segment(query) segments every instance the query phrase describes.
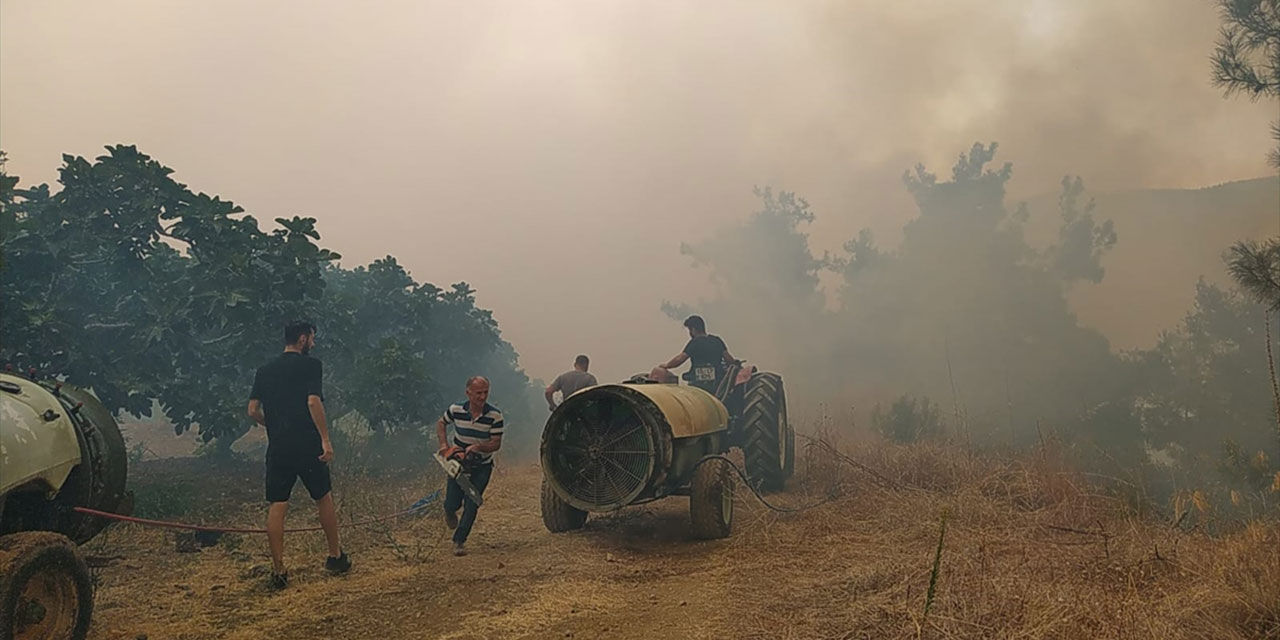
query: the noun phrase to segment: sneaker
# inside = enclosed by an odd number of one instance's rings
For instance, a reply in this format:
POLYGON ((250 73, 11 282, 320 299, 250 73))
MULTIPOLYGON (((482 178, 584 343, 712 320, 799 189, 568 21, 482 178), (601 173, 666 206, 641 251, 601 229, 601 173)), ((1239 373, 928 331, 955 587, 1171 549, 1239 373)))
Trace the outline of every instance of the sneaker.
POLYGON ((462 543, 454 543, 453 554, 456 556, 463 556, 467 554, 467 552, 464 547, 462 543))
POLYGON ((272 572, 269 584, 273 590, 282 590, 288 586, 288 576, 287 571, 283 573, 278 573, 272 572))
POLYGON ((336 557, 330 556, 326 558, 325 565, 325 569, 334 574, 341 574, 346 572, 350 569, 351 565, 348 555, 343 550, 340 556, 336 557))
POLYGON ((458 525, 458 518, 457 513, 446 510, 444 513, 444 519, 447 527, 451 530, 455 529, 458 525))

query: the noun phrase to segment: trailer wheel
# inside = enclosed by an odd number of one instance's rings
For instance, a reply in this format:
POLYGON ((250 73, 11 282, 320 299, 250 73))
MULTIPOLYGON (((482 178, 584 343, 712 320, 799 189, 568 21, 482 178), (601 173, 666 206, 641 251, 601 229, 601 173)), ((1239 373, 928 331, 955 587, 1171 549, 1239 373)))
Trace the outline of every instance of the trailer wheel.
POLYGON ((73 543, 67 537, 51 532, 24 532, 0 537, 0 640, 26 639, 68 639, 82 640, 87 634, 93 607, 92 581, 87 566, 73 543))
POLYGON ((729 464, 724 460, 716 458, 700 462, 693 475, 690 497, 690 511, 694 536, 703 539, 718 539, 727 537, 731 533, 733 514, 734 488, 732 470, 729 464))
POLYGON ((587 518, 587 512, 576 508, 566 502, 557 494, 544 477, 541 486, 541 514, 545 526, 551 533, 557 533, 579 529, 583 526, 587 518))

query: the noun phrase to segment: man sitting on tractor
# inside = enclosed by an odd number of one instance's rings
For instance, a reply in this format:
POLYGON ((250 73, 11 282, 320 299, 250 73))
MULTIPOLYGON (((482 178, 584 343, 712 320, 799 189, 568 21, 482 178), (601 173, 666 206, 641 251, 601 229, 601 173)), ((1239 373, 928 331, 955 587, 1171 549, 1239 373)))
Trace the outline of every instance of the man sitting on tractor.
POLYGON ((713 393, 728 364, 735 362, 723 340, 718 336, 706 333, 705 321, 699 315, 691 315, 684 322, 684 326, 689 330, 690 340, 681 352, 664 364, 658 365, 651 373, 651 378, 661 382, 675 382, 675 376, 669 369, 681 366, 687 359, 691 361, 690 371, 686 375, 686 379, 693 385, 713 393))

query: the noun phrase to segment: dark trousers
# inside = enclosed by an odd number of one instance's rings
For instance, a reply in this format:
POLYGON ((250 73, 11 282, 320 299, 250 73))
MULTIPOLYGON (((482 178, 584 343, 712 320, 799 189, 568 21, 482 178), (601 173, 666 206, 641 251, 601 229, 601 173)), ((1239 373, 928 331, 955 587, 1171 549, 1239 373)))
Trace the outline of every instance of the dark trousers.
MULTIPOLYGON (((470 499, 466 497, 458 483, 453 478, 449 478, 447 484, 447 492, 444 507, 447 512, 455 513, 461 505, 463 513, 452 538, 454 543, 461 544, 466 541, 477 516, 478 506, 470 499)), ((478 493, 482 495, 490 480, 493 469, 493 464, 485 464, 474 467, 469 473, 470 480, 478 493)))

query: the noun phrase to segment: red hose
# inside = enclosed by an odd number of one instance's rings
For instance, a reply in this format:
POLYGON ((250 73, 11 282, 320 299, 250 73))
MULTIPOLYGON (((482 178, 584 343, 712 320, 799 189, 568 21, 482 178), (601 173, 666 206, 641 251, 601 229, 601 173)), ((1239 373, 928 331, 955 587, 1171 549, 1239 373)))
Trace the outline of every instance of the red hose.
MULTIPOLYGON (((266 529, 222 527, 215 527, 141 518, 106 512, 84 507, 77 506, 72 509, 77 512, 113 520, 155 527, 226 533, 259 534, 267 533, 266 529)), ((339 528, 366 525, 403 516, 429 507, 433 503, 428 503, 420 506, 392 514, 359 521, 339 524, 339 528)), ((323 530, 321 526, 285 529, 284 533, 309 532, 323 530)))

